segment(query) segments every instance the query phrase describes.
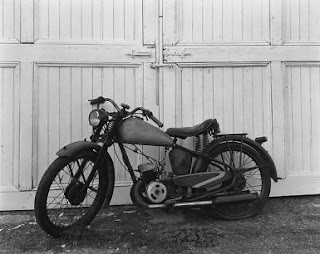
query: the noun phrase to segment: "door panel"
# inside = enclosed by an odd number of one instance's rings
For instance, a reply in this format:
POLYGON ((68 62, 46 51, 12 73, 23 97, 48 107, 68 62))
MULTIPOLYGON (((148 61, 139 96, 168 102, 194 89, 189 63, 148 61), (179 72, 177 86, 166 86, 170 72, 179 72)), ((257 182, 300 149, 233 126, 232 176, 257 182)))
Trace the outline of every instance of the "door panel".
MULTIPOLYGON (((196 125, 209 118, 216 118, 223 133, 247 133, 252 138, 265 135, 269 137, 269 141, 266 146, 269 150, 272 146, 272 119, 271 96, 270 65, 254 66, 230 66, 226 67, 212 66, 199 67, 190 65, 181 68, 165 69, 163 76, 163 88, 166 92, 166 96, 164 96, 164 110, 163 115, 166 126, 170 127, 174 126, 179 127, 191 126, 196 125)), ((193 141, 190 140, 185 143, 191 148, 193 147, 193 141)))
MULTIPOLYGON (((78 66, 60 67, 56 66, 52 67, 44 66, 39 65, 37 69, 38 80, 35 101, 37 110, 36 129, 34 138, 36 146, 36 168, 34 183, 38 183, 46 169, 56 157, 55 152, 68 143, 89 138, 92 133, 92 129, 88 123, 88 115, 93 108, 87 100, 97 96, 101 96, 113 98, 119 104, 123 102, 129 104, 132 108, 142 104, 142 93, 141 66, 136 65, 123 67, 119 66, 78 66)), ((112 147, 109 151, 115 164, 116 172, 116 181, 126 182, 130 180, 130 176, 122 167, 115 153, 115 151, 120 159, 122 157, 117 147, 114 151, 112 147)), ((136 154, 128 153, 134 168, 137 168, 137 164, 140 159, 136 154)), ((114 110, 109 105, 106 110, 114 110)))
POLYGON ((62 1, 48 0, 37 0, 34 2, 35 22, 35 39, 39 42, 45 42, 52 41, 70 43, 76 43, 110 42, 124 43, 142 41, 142 0, 136 0, 103 1, 99 0, 85 0, 81 1, 75 0, 66 0, 62 1))
POLYGON ((164 0, 164 28, 166 32, 164 35, 164 42, 169 45, 176 44, 215 44, 219 43, 246 44, 267 44, 270 42, 269 35, 269 0, 246 0, 242 1, 234 0, 219 0, 215 1, 209 0, 194 1, 190 0, 178 0, 174 1, 168 0, 164 0))

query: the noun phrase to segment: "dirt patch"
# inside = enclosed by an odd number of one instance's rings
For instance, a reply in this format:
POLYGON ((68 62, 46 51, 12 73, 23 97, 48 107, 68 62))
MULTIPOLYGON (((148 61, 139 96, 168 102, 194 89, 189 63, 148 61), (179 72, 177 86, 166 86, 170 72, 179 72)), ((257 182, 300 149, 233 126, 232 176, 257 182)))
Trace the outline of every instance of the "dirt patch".
POLYGON ((235 221, 226 221, 213 219, 200 209, 177 209, 172 211, 160 210, 151 210, 145 211, 138 209, 134 206, 120 206, 103 209, 88 228, 75 230, 63 238, 55 239, 43 233, 37 225, 32 212, 22 212, 0 213, 0 218, 4 219, 0 225, 0 253, 289 253, 320 253, 320 196, 309 196, 307 197, 273 198, 259 215, 250 219, 235 221), (11 219, 15 217, 20 218, 15 222, 11 219), (8 221, 4 223, 5 217, 8 221))

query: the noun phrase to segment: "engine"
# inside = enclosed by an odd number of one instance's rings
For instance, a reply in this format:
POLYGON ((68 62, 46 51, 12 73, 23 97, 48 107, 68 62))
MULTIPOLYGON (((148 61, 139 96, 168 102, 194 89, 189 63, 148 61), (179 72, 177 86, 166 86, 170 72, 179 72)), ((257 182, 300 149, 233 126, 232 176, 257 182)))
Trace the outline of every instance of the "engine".
POLYGON ((135 196, 134 199, 142 201, 147 204, 158 204, 164 202, 167 198, 172 197, 177 195, 177 187, 174 183, 171 176, 164 176, 166 177, 161 176, 161 171, 157 164, 146 163, 148 164, 142 164, 138 166, 138 170, 140 173, 141 178, 138 182, 133 188, 132 192, 135 196))

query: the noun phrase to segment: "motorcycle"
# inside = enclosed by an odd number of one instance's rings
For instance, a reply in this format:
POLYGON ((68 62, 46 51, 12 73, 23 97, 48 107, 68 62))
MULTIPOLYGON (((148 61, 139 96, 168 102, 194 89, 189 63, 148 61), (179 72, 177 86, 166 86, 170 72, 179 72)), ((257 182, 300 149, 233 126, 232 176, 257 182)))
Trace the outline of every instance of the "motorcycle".
POLYGON ((114 164, 109 152, 110 147, 117 144, 122 155, 122 164, 130 174, 133 183, 131 188, 130 195, 133 203, 145 209, 183 207, 201 207, 210 215, 225 219, 244 219, 259 213, 267 201, 269 196, 272 178, 276 183, 278 179, 275 165, 271 157, 261 145, 268 140, 265 136, 251 140, 245 133, 235 134, 221 134, 219 124, 216 119, 208 119, 196 126, 179 128, 169 128, 165 132, 160 129, 164 125, 154 116, 151 111, 140 106, 130 111, 129 105, 122 103, 120 108, 111 98, 99 97, 88 101, 95 107, 89 114, 89 123, 93 128, 93 133, 89 141, 78 141, 65 146, 57 152, 57 157, 45 172, 38 186, 35 199, 35 216, 40 227, 47 233, 56 237, 60 236, 67 230, 78 225, 87 226, 94 218, 102 207, 108 206, 112 197, 115 183, 115 173, 114 164), (169 159, 172 170, 166 170, 165 165, 165 159, 161 160, 149 156, 141 149, 141 145, 164 147, 165 156, 169 150, 169 159), (139 165, 137 169, 132 168, 126 149, 130 149, 134 152, 144 156, 146 162, 139 165), (194 138, 196 149, 192 150, 180 145, 179 141, 187 138, 194 138), (107 102, 116 110, 109 112, 100 106, 107 102), (158 127, 147 122, 150 118, 158 127))

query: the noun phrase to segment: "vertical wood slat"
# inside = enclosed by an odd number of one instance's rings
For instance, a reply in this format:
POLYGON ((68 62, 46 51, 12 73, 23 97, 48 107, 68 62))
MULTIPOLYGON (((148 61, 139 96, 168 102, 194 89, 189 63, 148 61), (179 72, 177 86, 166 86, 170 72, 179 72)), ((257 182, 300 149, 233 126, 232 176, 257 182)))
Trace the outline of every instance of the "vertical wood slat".
POLYGON ((265 44, 269 43, 269 2, 274 0, 246 0, 242 1, 234 0, 219 0, 213 1, 207 0, 195 1, 189 0, 181 1, 176 1, 176 5, 169 0, 165 0, 163 5, 173 7, 164 9, 164 20, 168 25, 164 25, 164 41, 169 44, 174 41, 171 39, 176 35, 175 42, 190 43, 201 43, 205 42, 220 43, 230 42, 241 43, 260 43, 265 44))
POLYGON ((319 43, 320 39, 320 33, 319 35, 320 27, 320 2, 316 0, 310 0, 306 1, 302 0, 286 0, 284 5, 285 25, 284 23, 285 33, 285 42, 290 43, 319 43))
MULTIPOLYGON (((20 1, 16 0, 4 0, 0 2, 0 40, 8 43, 20 41, 20 18, 21 20, 20 11, 21 5, 20 1)), ((22 35, 22 39, 24 40, 25 39, 22 35)), ((25 30, 25 27, 22 28, 25 30)), ((28 12, 28 10, 25 11, 28 12)))
MULTIPOLYGON (((34 11, 36 15, 34 27, 35 27, 35 39, 46 40, 75 42, 82 41, 88 42, 109 41, 123 41, 132 42, 137 41, 142 42, 142 0, 127 0, 111 1, 89 0, 68 0, 64 1, 52 0, 34 0, 34 11)), ((29 15, 29 20, 32 20, 29 15)))
POLYGON ((20 37, 20 41, 26 43, 33 43, 34 41, 34 22, 33 24, 34 19, 29 17, 33 17, 34 13, 34 4, 33 0, 26 0, 24 1, 20 1, 20 13, 21 19, 20 26, 21 32, 20 37))

